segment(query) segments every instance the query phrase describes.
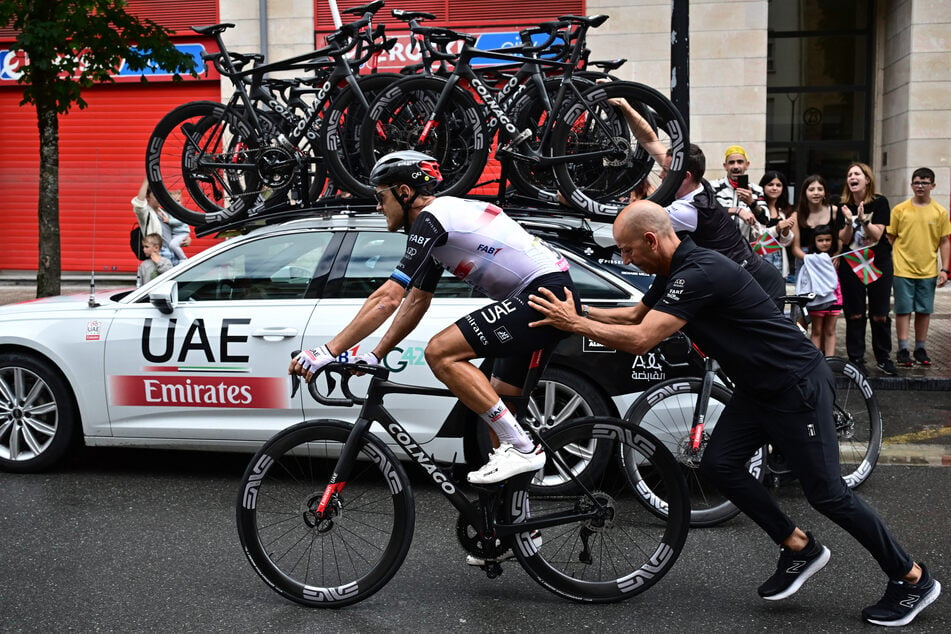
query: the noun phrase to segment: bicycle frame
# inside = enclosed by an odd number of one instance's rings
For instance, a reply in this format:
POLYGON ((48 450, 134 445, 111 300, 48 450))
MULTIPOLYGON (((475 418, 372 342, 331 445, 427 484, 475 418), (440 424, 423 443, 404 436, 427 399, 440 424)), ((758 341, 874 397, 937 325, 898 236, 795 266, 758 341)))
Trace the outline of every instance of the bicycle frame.
MULTIPOLYGON (((547 147, 550 136, 558 120, 557 115, 570 94, 582 104, 581 91, 573 81, 573 75, 583 50, 583 37, 579 37, 567 62, 524 55, 510 54, 464 46, 429 119, 420 134, 419 141, 424 143, 436 124, 436 115, 444 110, 454 88, 470 85, 494 117, 486 119, 489 138, 501 130, 515 146, 525 131, 518 130, 506 111, 504 104, 510 103, 527 88, 526 78, 532 80, 549 115, 544 121, 538 135, 541 139, 539 148, 547 147), (515 75, 496 92, 483 81, 469 63, 476 57, 518 63, 522 65, 515 75), (560 87, 552 101, 545 89, 546 69, 562 70, 560 87)), ((543 154, 541 150, 528 147, 527 154, 516 152, 511 148, 505 148, 505 154, 517 160, 534 162, 541 166, 548 166, 580 160, 605 156, 616 151, 617 147, 597 151, 564 156, 551 156, 543 154)), ((610 132, 609 127, 584 104, 595 123, 606 133, 610 132)))
MULTIPOLYGON (((319 402, 341 405, 347 402, 362 403, 361 411, 336 463, 333 474, 315 511, 317 518, 323 517, 333 496, 344 489, 356 461, 360 438, 367 433, 373 423, 377 421, 403 451, 471 525, 479 530, 481 534, 505 538, 524 532, 559 525, 571 521, 577 521, 598 518, 603 511, 603 506, 574 475, 558 454, 551 452, 542 438, 535 438, 549 450, 549 458, 560 462, 564 472, 594 503, 592 510, 585 512, 563 513, 529 518, 517 524, 502 524, 495 522, 495 513, 486 513, 485 508, 496 508, 502 488, 481 488, 480 498, 492 504, 480 506, 471 501, 441 469, 435 460, 389 412, 382 403, 386 394, 410 394, 424 396, 455 397, 448 389, 423 387, 396 383, 381 377, 389 371, 369 367, 368 372, 374 374, 365 398, 355 397, 347 386, 348 376, 344 376, 344 389, 347 399, 329 399, 318 396, 312 382, 311 392, 319 402)), ((513 399, 522 410, 522 400, 526 405, 530 396, 524 394, 513 399)), ((531 477, 531 473, 522 477, 531 477)))

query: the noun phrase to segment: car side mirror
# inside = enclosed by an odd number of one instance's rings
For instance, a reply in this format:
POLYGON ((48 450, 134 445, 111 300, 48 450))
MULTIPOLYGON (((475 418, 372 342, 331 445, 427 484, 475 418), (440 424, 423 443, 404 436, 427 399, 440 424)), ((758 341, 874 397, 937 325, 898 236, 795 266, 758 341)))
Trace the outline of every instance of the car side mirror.
POLYGON ((178 302, 178 286, 177 281, 172 280, 161 284, 155 287, 149 294, 149 299, 152 305, 164 314, 171 314, 178 302))

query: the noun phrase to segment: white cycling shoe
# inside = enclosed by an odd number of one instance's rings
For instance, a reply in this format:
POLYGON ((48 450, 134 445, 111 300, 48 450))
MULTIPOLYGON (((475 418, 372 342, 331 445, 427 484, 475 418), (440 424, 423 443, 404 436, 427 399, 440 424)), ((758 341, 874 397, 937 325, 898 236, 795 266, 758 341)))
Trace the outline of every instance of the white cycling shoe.
POLYGON ((479 469, 468 474, 467 479, 470 484, 495 484, 517 475, 536 471, 544 467, 546 460, 544 449, 539 445, 535 446, 530 452, 524 453, 518 450, 512 445, 508 443, 503 443, 490 454, 488 462, 479 469))

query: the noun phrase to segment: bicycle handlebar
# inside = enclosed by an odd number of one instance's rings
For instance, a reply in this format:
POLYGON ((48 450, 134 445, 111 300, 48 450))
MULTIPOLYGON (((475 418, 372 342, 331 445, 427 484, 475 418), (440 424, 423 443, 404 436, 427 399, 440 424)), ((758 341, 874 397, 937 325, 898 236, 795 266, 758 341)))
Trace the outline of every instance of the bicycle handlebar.
MULTIPOLYGON (((357 396, 351 389, 349 383, 353 377, 362 374, 368 374, 381 380, 388 379, 390 371, 386 367, 378 365, 369 365, 365 363, 339 362, 335 361, 329 363, 312 376, 307 385, 309 393, 314 400, 324 405, 348 407, 365 403, 366 396, 357 396), (336 388, 337 380, 330 375, 337 374, 341 377, 341 390, 344 394, 344 398, 333 398, 329 396, 336 388), (328 386, 327 395, 321 393, 317 385, 317 378, 322 374, 326 376, 328 386)), ((291 385, 291 399, 295 396, 299 387, 301 377, 297 375, 290 375, 291 385)), ((300 354, 299 350, 291 353, 291 358, 295 358, 300 354)))

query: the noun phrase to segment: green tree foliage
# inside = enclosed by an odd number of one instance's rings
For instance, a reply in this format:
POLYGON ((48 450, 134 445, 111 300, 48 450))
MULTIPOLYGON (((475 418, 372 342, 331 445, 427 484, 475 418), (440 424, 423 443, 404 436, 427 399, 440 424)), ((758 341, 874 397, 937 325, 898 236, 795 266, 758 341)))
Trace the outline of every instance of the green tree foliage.
POLYGON ((150 20, 142 20, 126 12, 127 3, 122 0, 0 0, 0 23, 16 29, 19 33, 14 47, 25 52, 26 64, 20 68, 22 74, 18 81, 23 87, 23 104, 32 104, 36 109, 39 135, 40 165, 38 216, 39 222, 39 257, 37 277, 37 297, 59 294, 61 271, 59 217, 59 143, 58 116, 67 114, 74 103, 81 109, 87 106, 81 92, 97 83, 113 81, 112 73, 124 62, 131 71, 144 71, 154 65, 176 74, 174 78, 180 80, 178 73, 196 74, 193 58, 177 50, 169 38, 171 31, 150 20))

